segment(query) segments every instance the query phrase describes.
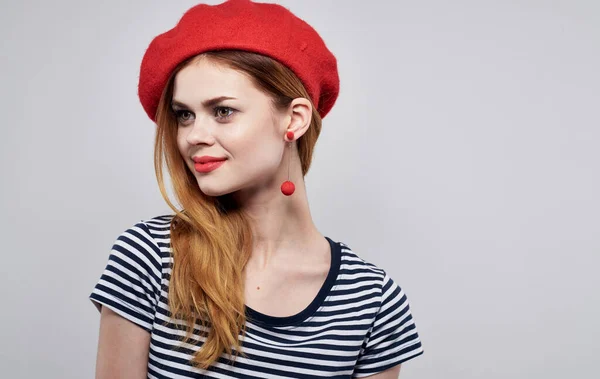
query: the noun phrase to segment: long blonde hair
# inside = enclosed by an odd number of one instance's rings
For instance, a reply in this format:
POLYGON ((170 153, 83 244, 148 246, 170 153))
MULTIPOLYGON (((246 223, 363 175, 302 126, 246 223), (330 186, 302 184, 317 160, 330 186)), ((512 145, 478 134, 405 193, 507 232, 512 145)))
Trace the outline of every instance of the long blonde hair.
MULTIPOLYGON (((154 162, 157 179, 163 197, 175 213, 170 228, 171 246, 173 254, 173 265, 168 294, 168 303, 171 313, 170 317, 184 321, 185 335, 182 339, 183 343, 191 342, 195 322, 200 322, 202 335, 207 339, 189 362, 195 366, 205 369, 217 360, 223 352, 237 357, 242 352, 238 334, 246 332, 243 271, 252 251, 252 233, 249 219, 228 196, 211 197, 201 193, 194 176, 187 167, 177 147, 177 122, 170 105, 172 99, 175 75, 183 68, 204 57, 249 75, 256 86, 270 96, 276 109, 285 109, 294 98, 302 97, 311 100, 304 86, 293 72, 275 60, 256 53, 234 50, 223 50, 202 53, 183 62, 174 70, 163 91, 156 114, 156 132, 154 162), (169 199, 164 183, 163 164, 165 164, 172 181, 174 195, 183 209, 177 209, 169 199)), ((313 109, 311 123, 305 134, 296 141, 304 178, 310 167, 314 148, 321 130, 322 120, 312 100, 313 109)))

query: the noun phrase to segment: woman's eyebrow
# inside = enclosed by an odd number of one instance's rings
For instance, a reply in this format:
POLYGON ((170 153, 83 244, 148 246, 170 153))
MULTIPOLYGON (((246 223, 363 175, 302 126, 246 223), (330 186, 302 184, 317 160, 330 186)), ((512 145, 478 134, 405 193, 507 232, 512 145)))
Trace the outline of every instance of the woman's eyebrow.
MULTIPOLYGON (((210 99, 206 100, 201 103, 203 107, 210 107, 221 102, 221 101, 228 100, 234 100, 238 98, 226 96, 221 96, 210 99)), ((171 103, 171 107, 177 106, 185 108, 190 108, 185 104, 179 101, 174 99, 171 103)))

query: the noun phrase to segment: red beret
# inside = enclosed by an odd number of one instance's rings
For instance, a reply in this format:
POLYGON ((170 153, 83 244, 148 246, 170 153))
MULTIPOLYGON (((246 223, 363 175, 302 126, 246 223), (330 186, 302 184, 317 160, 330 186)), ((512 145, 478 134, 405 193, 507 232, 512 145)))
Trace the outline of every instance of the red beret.
POLYGON ((244 50, 269 56, 291 69, 302 82, 322 118, 329 112, 338 97, 339 89, 339 81, 336 58, 329 50, 317 32, 309 25, 282 6, 269 3, 254 3, 249 0, 230 0, 218 5, 198 4, 185 12, 176 26, 168 31, 157 36, 152 40, 143 57, 139 77, 138 94, 143 107, 150 119, 154 121, 159 100, 170 74, 179 63, 200 53, 213 50, 231 49, 244 50))

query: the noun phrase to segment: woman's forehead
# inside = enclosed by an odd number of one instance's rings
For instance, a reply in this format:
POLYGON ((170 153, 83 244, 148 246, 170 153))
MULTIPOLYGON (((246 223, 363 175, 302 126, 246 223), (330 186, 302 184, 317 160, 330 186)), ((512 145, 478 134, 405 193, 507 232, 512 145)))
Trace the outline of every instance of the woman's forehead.
POLYGON ((222 64, 210 62, 204 60, 194 64, 190 64, 178 72, 175 78, 173 97, 184 102, 189 99, 202 102, 203 100, 222 96, 250 99, 262 94, 254 84, 250 77, 246 74, 222 64))

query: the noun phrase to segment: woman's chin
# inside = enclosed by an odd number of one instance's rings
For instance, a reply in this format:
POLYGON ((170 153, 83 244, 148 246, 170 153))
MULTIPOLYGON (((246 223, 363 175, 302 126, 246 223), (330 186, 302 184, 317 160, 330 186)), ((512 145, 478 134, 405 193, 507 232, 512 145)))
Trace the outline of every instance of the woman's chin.
POLYGON ((205 183, 202 185, 198 182, 201 192, 208 196, 215 197, 225 195, 231 192, 232 191, 227 188, 220 187, 214 186, 210 186, 205 183))

